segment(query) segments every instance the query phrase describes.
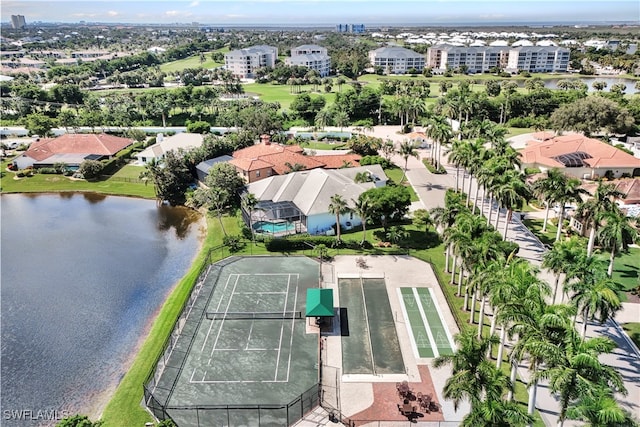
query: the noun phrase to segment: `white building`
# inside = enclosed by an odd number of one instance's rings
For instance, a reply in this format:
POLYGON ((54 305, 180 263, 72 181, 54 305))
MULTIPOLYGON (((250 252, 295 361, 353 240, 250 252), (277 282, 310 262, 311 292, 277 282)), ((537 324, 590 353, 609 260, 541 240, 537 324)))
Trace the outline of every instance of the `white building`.
POLYGON ((11 24, 13 29, 21 29, 25 28, 26 24, 25 16, 21 15, 11 15, 11 24))
POLYGON ((386 46, 369 52, 370 63, 375 67, 382 67, 386 74, 404 74, 411 69, 415 69, 421 72, 425 67, 425 56, 412 50, 397 46, 386 46))
POLYGON ((569 49, 553 46, 523 46, 509 50, 509 54, 508 63, 505 71, 510 72, 526 71, 531 72, 566 72, 569 65, 570 53, 569 49))
POLYGON ((317 45, 302 45, 291 49, 291 57, 285 59, 285 64, 289 66, 303 66, 318 72, 321 77, 325 77, 330 74, 331 64, 331 60, 327 53, 327 49, 317 45))
POLYGON ((240 78, 253 78, 257 69, 265 67, 275 67, 275 63, 278 56, 278 50, 276 47, 264 45, 258 45, 243 49, 231 51, 225 54, 225 68, 240 78))
POLYGON ((160 161, 165 157, 166 153, 170 151, 186 150, 202 146, 204 138, 202 134, 194 133, 179 133, 166 138, 160 133, 156 139, 156 143, 140 152, 135 155, 139 163, 143 165, 153 160, 160 161))

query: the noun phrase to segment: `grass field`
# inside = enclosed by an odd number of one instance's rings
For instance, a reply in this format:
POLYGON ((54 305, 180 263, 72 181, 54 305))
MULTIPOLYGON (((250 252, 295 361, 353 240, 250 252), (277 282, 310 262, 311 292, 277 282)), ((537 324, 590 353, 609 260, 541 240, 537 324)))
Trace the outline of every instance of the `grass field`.
POLYGON ((229 51, 229 47, 224 47, 224 48, 209 52, 204 52, 205 58, 205 62, 200 62, 200 54, 198 54, 179 60, 166 63, 160 65, 160 70, 165 73, 171 73, 182 70, 186 68, 206 68, 206 69, 219 67, 225 64, 224 63, 216 62, 211 59, 211 54, 215 52, 225 53, 229 51))
POLYGON ((637 347, 640 348, 640 323, 626 323, 621 325, 623 328, 637 347))
MULTIPOLYGON (((383 170, 388 178, 397 184, 399 184, 403 177, 404 171, 402 168, 391 168, 383 170)), ((410 192, 411 196, 411 201, 415 202, 420 200, 418 196, 406 177, 405 178, 401 185, 405 186, 410 192)))
MULTIPOLYGON (((292 101, 299 94, 291 92, 291 87, 288 85, 282 85, 270 83, 265 84, 257 83, 251 83, 243 85, 245 93, 257 96, 262 100, 266 102, 276 102, 280 103, 282 109, 288 110, 292 101)), ((320 92, 312 92, 313 88, 313 85, 303 85, 301 88, 302 93, 307 92, 313 97, 321 96, 325 98, 327 107, 335 102, 335 93, 338 91, 336 86, 333 87, 332 92, 327 93, 323 90, 320 92)), ((319 85, 317 89, 321 89, 319 85)))

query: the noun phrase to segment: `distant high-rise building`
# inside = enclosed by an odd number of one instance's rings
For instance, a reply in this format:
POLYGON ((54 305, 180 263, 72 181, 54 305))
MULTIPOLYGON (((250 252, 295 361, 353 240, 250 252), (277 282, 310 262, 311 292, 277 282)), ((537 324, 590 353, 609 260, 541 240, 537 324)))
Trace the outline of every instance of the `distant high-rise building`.
POLYGON ((15 29, 21 29, 25 27, 26 25, 25 17, 22 15, 11 15, 11 20, 12 28, 15 29))
POLYGON ((365 32, 365 25, 363 24, 340 24, 336 25, 336 31, 339 32, 344 33, 348 33, 361 34, 365 32))

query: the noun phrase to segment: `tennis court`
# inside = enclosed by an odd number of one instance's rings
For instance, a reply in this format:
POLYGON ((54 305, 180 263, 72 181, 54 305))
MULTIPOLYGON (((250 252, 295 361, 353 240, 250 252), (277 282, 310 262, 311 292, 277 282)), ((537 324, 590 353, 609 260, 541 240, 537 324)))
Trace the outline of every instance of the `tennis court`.
POLYGON ((445 326, 441 313, 432 290, 428 288, 403 287, 398 289, 399 295, 402 302, 402 310, 406 321, 410 329, 409 337, 417 357, 424 358, 431 358, 443 355, 453 354, 454 343, 451 334, 445 326))
POLYGON ((342 357, 343 374, 349 374, 381 375, 388 374, 405 374, 406 372, 398 339, 392 311, 389 301, 384 278, 361 278, 338 278, 340 305, 347 310, 349 329, 349 336, 342 336, 342 357))
POLYGON ((318 334, 306 334, 304 313, 307 288, 316 287, 318 282, 318 263, 305 257, 254 257, 240 258, 207 275, 190 315, 198 316, 198 322, 193 333, 183 333, 176 343, 176 348, 184 354, 179 371, 173 373, 174 383, 163 407, 169 415, 179 426, 204 425, 237 426, 250 425, 288 425, 308 409, 301 397, 318 385, 318 334), (287 405, 297 399, 301 400, 292 409, 287 405))

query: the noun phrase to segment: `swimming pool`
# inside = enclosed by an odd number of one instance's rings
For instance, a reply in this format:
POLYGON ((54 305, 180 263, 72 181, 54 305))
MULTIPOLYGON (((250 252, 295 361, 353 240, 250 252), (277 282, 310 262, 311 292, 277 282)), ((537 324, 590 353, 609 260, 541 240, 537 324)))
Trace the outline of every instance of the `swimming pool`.
POLYGON ((294 223, 286 221, 280 222, 275 222, 259 221, 253 224, 254 231, 261 233, 275 233, 295 230, 295 226, 294 223))

